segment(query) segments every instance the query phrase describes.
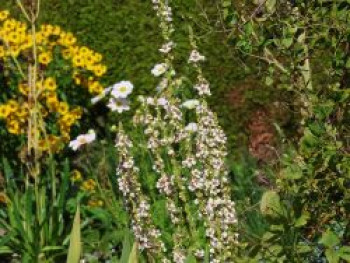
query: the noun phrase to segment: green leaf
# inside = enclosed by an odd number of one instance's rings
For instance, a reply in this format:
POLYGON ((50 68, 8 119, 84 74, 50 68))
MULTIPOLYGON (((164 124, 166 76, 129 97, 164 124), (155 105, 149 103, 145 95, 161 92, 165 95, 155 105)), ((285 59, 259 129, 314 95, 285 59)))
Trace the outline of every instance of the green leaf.
POLYGON ((138 243, 136 242, 134 242, 132 250, 129 257, 128 263, 138 263, 138 243))
POLYGON ((285 48, 289 48, 293 43, 293 38, 286 38, 281 40, 283 41, 281 42, 282 44, 285 48))
POLYGON ((327 230, 322 236, 320 240, 320 243, 329 248, 330 248, 339 244, 340 242, 340 241, 336 234, 334 234, 331 230, 327 230))
POLYGON ((279 216, 283 214, 283 210, 280 202, 280 198, 278 194, 274 191, 270 190, 270 191, 265 192, 262 197, 260 204, 260 209, 262 214, 266 216, 269 216, 274 217, 279 216))
POLYGON ((310 214, 307 212, 303 212, 301 216, 297 219, 296 220, 294 225, 296 226, 294 227, 301 227, 305 225, 306 225, 307 222, 310 218, 310 214))
POLYGON ((129 256, 131 252, 131 237, 130 233, 126 231, 124 238, 124 240, 122 244, 122 253, 121 257, 119 261, 119 263, 128 263, 129 256))
POLYGON ((332 249, 327 249, 325 252, 326 257, 329 262, 330 263, 338 263, 339 261, 339 257, 337 253, 332 249))
POLYGON ((268 76, 267 76, 265 80, 265 83, 267 86, 271 86, 274 82, 273 78, 272 78, 268 76))
POLYGON ((275 12, 276 8, 276 0, 267 0, 265 6, 266 4, 266 8, 267 12, 271 14, 275 12))
POLYGON ((349 69, 350 69, 350 58, 348 58, 346 64, 346 68, 349 69))
POLYGON ((339 257, 347 261, 348 262, 350 262, 350 247, 348 246, 344 246, 340 248, 338 252, 339 257))
POLYGON ((231 5, 231 0, 225 0, 222 2, 222 6, 226 8, 226 7, 230 7, 231 5))
POLYGON ((281 174, 283 177, 284 178, 292 180, 296 180, 302 178, 303 174, 302 168, 300 167, 296 164, 295 165, 291 164, 281 171, 281 174))
POLYGON ((305 245, 299 245, 297 248, 297 253, 300 254, 304 254, 309 253, 314 250, 313 249, 311 246, 305 245))
POLYGON ((81 251, 81 247, 80 218, 80 207, 78 204, 74 220, 72 230, 70 237, 70 243, 67 260, 67 263, 79 263, 80 259, 81 251))
POLYGON ((196 258, 192 255, 189 255, 186 259, 185 263, 196 263, 197 262, 196 258))

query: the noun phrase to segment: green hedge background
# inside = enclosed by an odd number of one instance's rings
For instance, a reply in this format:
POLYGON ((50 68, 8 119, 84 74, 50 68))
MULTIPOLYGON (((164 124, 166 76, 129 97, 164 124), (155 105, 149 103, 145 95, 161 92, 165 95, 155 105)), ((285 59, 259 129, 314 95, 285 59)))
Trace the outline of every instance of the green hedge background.
MULTIPOLYGON (((121 80, 131 80, 135 85, 135 94, 147 94, 152 93, 158 81, 149 73, 154 64, 160 61, 158 49, 162 43, 155 14, 150 0, 47 0, 42 2, 40 22, 59 25, 65 30, 73 32, 78 38, 79 43, 85 45, 103 54, 109 69, 105 82, 111 84, 121 80)), ((206 76, 210 82, 213 95, 210 100, 211 105, 218 115, 223 126, 229 138, 230 147, 246 148, 248 138, 247 123, 257 109, 265 105, 269 105, 281 95, 279 93, 257 84, 257 72, 254 72, 254 64, 238 60, 233 48, 227 41, 226 33, 221 25, 221 15, 218 10, 219 1, 200 0, 192 1, 173 0, 176 29, 175 38, 177 45, 176 49, 178 54, 177 66, 180 70, 183 63, 186 63, 190 50, 188 38, 188 26, 193 27, 201 52, 208 58, 203 68, 206 76), (234 90, 238 90, 238 101, 243 101, 243 104, 237 105, 234 90)), ((0 0, 0 9, 9 8, 15 17, 21 16, 15 0, 0 0)))

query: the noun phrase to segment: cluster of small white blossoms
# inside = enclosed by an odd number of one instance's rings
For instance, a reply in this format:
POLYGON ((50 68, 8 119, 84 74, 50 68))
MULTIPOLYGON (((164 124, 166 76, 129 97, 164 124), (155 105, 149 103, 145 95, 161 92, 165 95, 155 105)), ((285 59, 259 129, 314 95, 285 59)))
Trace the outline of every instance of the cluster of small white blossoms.
POLYGON ((210 262, 233 262, 231 253, 237 241, 234 227, 237 221, 235 213, 234 202, 230 200, 230 194, 228 176, 224 161, 226 156, 225 142, 226 138, 218 123, 215 115, 209 109, 205 101, 205 96, 210 95, 209 82, 203 77, 199 63, 205 61, 205 57, 194 48, 189 57, 188 61, 198 72, 197 82, 193 87, 200 98, 183 101, 177 98, 174 92, 185 86, 177 76, 172 64, 173 58, 172 51, 176 44, 171 39, 171 35, 174 31, 172 23, 173 19, 171 9, 166 0, 151 0, 160 20, 160 26, 165 42, 158 51, 164 56, 164 61, 154 66, 151 72, 155 77, 159 77, 160 81, 157 87, 158 94, 154 97, 139 97, 141 105, 134 115, 133 122, 135 129, 142 132, 143 141, 138 138, 138 142, 133 146, 122 129, 119 133, 116 147, 119 153, 120 163, 117 171, 119 187, 122 192, 132 220, 134 234, 142 247, 163 263, 184 263, 191 254, 202 261, 205 255, 204 250, 206 244, 198 244, 198 240, 206 239, 210 246, 210 262), (166 201, 167 210, 172 224, 172 231, 166 235, 172 237, 171 247, 165 248, 164 237, 157 229, 150 215, 151 198, 146 197, 161 195, 166 201), (134 160, 143 161, 139 154, 145 151, 152 162, 151 167, 146 169, 144 165, 135 165, 132 153, 140 156, 134 160), (155 186, 143 186, 146 180, 140 177, 156 176, 155 186), (204 225, 205 231, 199 231, 204 225))
POLYGON ((198 175, 199 170, 192 170, 192 176, 193 187, 197 190, 196 195, 200 197, 197 201, 200 205, 201 210, 207 220, 207 235, 210 239, 210 252, 212 256, 211 262, 228 262, 232 255, 231 251, 237 243, 238 237, 235 228, 237 221, 235 209, 235 204, 231 199, 228 177, 228 172, 224 161, 227 155, 225 146, 226 142, 226 136, 218 124, 215 114, 208 108, 205 103, 196 109, 198 120, 198 129, 196 139, 196 157, 201 163, 203 168, 200 172, 202 176, 198 175), (201 196, 204 195, 205 199, 201 196))
POLYGON ((150 213, 150 205, 147 197, 143 194, 139 180, 139 168, 135 165, 133 157, 131 153, 133 149, 133 144, 125 133, 122 127, 120 127, 116 142, 116 146, 118 150, 119 158, 119 164, 117 170, 118 181, 119 189, 123 195, 126 209, 127 209, 131 216, 132 229, 141 250, 146 249, 154 253, 163 254, 165 248, 163 243, 160 239, 161 233, 153 224, 150 213))
POLYGON ((109 95, 109 98, 107 106, 111 111, 121 113, 130 109, 129 103, 127 99, 127 98, 132 92, 134 87, 133 84, 129 81, 121 81, 105 89, 104 90, 101 94, 91 99, 91 104, 95 104, 104 98, 109 95))
POLYGON ((197 131, 195 139, 195 154, 190 153, 182 164, 190 170, 191 176, 190 182, 188 187, 190 191, 194 192, 197 197, 195 201, 199 206, 202 215, 205 220, 206 230, 206 234, 210 241, 210 262, 214 263, 225 262, 233 262, 233 256, 232 251, 238 241, 238 235, 236 231, 237 220, 236 216, 235 205, 231 198, 227 168, 225 164, 225 160, 227 155, 226 146, 227 139, 222 129, 219 124, 216 115, 209 108, 205 100, 205 95, 210 95, 209 84, 203 76, 199 63, 205 60, 204 56, 200 55, 196 49, 196 45, 191 37, 191 43, 194 49, 190 56, 189 61, 197 71, 197 83, 194 88, 202 98, 199 103, 195 103, 195 108, 197 120, 197 131), (196 164, 194 160, 198 160, 196 164))

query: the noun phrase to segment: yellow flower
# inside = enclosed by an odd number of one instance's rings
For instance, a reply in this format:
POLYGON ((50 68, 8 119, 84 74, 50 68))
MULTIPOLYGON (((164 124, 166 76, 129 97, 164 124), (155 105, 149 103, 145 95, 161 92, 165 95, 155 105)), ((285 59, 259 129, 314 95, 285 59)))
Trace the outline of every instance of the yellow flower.
POLYGON ((93 192, 95 190, 96 186, 96 182, 92 179, 89 179, 85 181, 82 184, 81 189, 89 192, 93 192))
POLYGON ((57 87, 57 85, 55 79, 51 77, 49 77, 45 79, 44 84, 45 89, 51 91, 55 91, 57 87))
POLYGON ((9 200, 8 199, 8 198, 4 192, 0 192, 0 203, 7 204, 9 200))
POLYGON ((81 117, 83 112, 81 107, 77 107, 71 111, 70 114, 76 119, 82 118, 81 117))
POLYGON ((53 26, 52 34, 57 36, 60 35, 61 31, 61 28, 60 27, 56 25, 57 26, 53 26))
POLYGON ((69 113, 64 115, 59 119, 59 122, 60 126, 67 127, 69 127, 73 125, 76 119, 72 114, 69 113))
POLYGON ((37 44, 42 44, 44 42, 45 38, 43 34, 41 33, 43 32, 38 32, 37 34, 36 32, 35 39, 37 44))
POLYGON ((73 66, 76 67, 83 67, 84 65, 84 59, 79 55, 75 55, 73 58, 72 63, 73 61, 73 66))
POLYGON ((89 82, 88 89, 90 93, 94 94, 98 94, 102 93, 104 89, 102 85, 97 81, 91 81, 93 82, 89 82))
POLYGON ((59 107, 59 101, 57 97, 56 96, 54 97, 48 97, 46 101, 46 103, 50 111, 57 111, 57 110, 59 107))
POLYGON ((16 112, 18 108, 18 103, 14 100, 9 100, 7 104, 9 108, 10 112, 11 113, 16 112))
POLYGON ((15 120, 12 120, 7 123, 7 128, 9 133, 17 135, 20 134, 20 127, 19 122, 15 120))
POLYGON ((75 169, 75 171, 74 169, 71 173, 71 181, 74 182, 80 181, 82 180, 82 176, 81 172, 75 169))
POLYGON ((59 41, 57 42, 64 46, 68 47, 74 45, 76 43, 76 39, 72 33, 61 32, 59 41))
POLYGON ((16 115, 20 121, 21 122, 25 122, 27 118, 29 113, 27 109, 25 107, 21 107, 16 111, 16 115))
POLYGON ((0 11, 0 21, 4 21, 9 15, 9 11, 7 10, 2 10, 4 11, 0 11))
POLYGON ((91 53, 90 49, 85 46, 81 47, 79 51, 81 55, 87 55, 91 53))
POLYGON ((68 113, 69 107, 69 105, 65 102, 60 102, 59 106, 58 111, 61 115, 63 115, 67 113, 68 113))
POLYGON ((102 55, 99 53, 94 53, 94 54, 93 58, 96 63, 100 62, 102 59, 102 55))
POLYGON ((12 43, 14 44, 18 44, 20 41, 20 34, 19 34, 16 32, 12 32, 10 33, 9 33, 7 37, 7 41, 12 43))
POLYGON ((100 65, 96 65, 93 69, 94 74, 98 77, 99 77, 103 76, 106 72, 107 71, 107 67, 104 65, 98 64, 100 65))
POLYGON ((64 59, 69 59, 72 55, 71 50, 67 48, 68 49, 64 49, 62 52, 62 55, 64 59))
POLYGON ((52 60, 52 54, 49 52, 44 52, 40 54, 39 57, 39 61, 41 64, 48 65, 52 60))
POLYGON ((28 84, 24 83, 20 83, 18 87, 19 92, 23 95, 27 96, 29 92, 29 89, 28 84))
POLYGON ((4 27, 5 32, 7 32, 7 33, 15 29, 16 27, 16 20, 12 19, 9 19, 5 20, 5 21, 3 25, 3 29, 4 27))
POLYGON ((5 55, 5 50, 3 46, 0 46, 0 59, 4 57, 5 55))
POLYGON ((11 112, 9 106, 7 105, 0 105, 0 118, 4 119, 8 117, 11 112))
POLYGON ((50 36, 52 34, 53 30, 53 26, 51 25, 42 25, 41 28, 41 33, 46 37, 50 36))

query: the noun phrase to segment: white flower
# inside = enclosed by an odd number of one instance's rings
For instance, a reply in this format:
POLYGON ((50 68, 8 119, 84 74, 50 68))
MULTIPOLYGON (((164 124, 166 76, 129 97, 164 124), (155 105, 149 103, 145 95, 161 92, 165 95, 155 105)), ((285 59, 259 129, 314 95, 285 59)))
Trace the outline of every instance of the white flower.
POLYGON ((162 53, 166 54, 170 52, 174 46, 174 42, 172 41, 169 42, 164 44, 163 44, 161 48, 158 50, 162 53))
POLYGON ((153 75, 157 77, 162 75, 163 74, 167 71, 169 66, 165 63, 159 63, 161 64, 156 64, 152 70, 151 71, 153 75))
POLYGON ((188 100, 184 102, 181 106, 186 108, 189 109, 193 109, 197 107, 198 105, 199 107, 200 102, 198 100, 192 99, 193 100, 188 100))
POLYGON ((122 81, 118 83, 117 83, 112 86, 112 89, 111 93, 113 97, 118 99, 122 98, 126 98, 132 92, 133 88, 133 84, 129 81, 122 81))
POLYGON ((168 80, 167 78, 163 78, 156 88, 157 91, 160 92, 165 89, 168 85, 168 80))
POLYGON ((195 88, 198 92, 200 96, 206 95, 210 96, 211 94, 210 87, 209 89, 209 84, 207 82, 204 82, 200 83, 194 86, 194 90, 195 88))
POLYGON ((109 88, 104 89, 102 93, 92 98, 91 101, 92 104, 95 104, 104 98, 112 89, 112 87, 107 87, 109 88))
POLYGON ((185 128, 186 131, 192 132, 196 132, 198 130, 198 126, 197 124, 192 122, 193 123, 189 123, 185 128))
POLYGON ((74 140, 69 143, 69 147, 73 150, 75 151, 79 149, 82 145, 89 144, 95 140, 96 139, 96 135, 94 130, 90 130, 87 134, 82 134, 80 135, 74 140))
POLYGON ((201 61, 205 61, 205 57, 198 52, 197 50, 193 50, 190 55, 189 62, 197 63, 197 62, 201 61))
POLYGON ((123 113, 121 112, 126 111, 130 109, 130 108, 129 104, 127 100, 123 98, 121 99, 110 98, 109 103, 108 101, 107 107, 111 109, 112 112, 117 111, 119 113, 123 113))
POLYGON ((150 97, 147 97, 146 100, 146 104, 150 105, 154 105, 155 103, 154 98, 150 97))
POLYGON ((157 104, 161 106, 164 106, 168 104, 168 100, 164 98, 161 98, 157 99, 157 104))

